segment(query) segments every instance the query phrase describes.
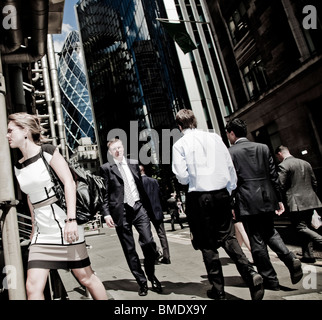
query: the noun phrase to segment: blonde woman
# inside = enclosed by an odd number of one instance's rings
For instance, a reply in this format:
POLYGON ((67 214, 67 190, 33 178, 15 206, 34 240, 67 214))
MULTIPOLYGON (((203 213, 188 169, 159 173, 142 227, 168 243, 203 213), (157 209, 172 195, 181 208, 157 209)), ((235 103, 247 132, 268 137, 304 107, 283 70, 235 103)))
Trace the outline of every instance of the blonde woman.
POLYGON ((16 113, 9 116, 7 136, 10 148, 19 148, 23 156, 15 165, 14 170, 21 189, 27 196, 33 225, 31 237, 31 244, 29 252, 27 277, 26 286, 28 300, 40 300, 45 298, 43 293, 50 269, 71 269, 81 284, 86 287, 94 299, 107 299, 106 291, 102 283, 93 272, 88 255, 84 238, 84 231, 82 226, 77 225, 76 218, 76 187, 67 163, 55 146, 48 144, 42 144, 43 138, 41 133, 42 129, 38 117, 25 113, 16 113), (64 185, 67 208, 67 213, 58 205, 49 173, 44 163, 41 152, 64 185))

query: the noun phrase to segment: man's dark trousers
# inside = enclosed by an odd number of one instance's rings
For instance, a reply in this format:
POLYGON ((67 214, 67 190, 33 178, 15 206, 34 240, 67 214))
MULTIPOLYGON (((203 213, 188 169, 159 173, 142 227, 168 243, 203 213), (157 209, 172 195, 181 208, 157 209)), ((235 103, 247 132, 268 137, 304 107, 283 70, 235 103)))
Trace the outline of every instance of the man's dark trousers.
POLYGON ((222 270, 222 266, 219 257, 218 248, 222 247, 233 261, 245 282, 249 284, 251 280, 250 272, 254 270, 238 243, 235 235, 230 204, 230 196, 226 189, 207 192, 189 192, 187 196, 186 208, 186 212, 190 228, 193 238, 193 245, 197 248, 201 250, 204 259, 204 263, 207 271, 209 281, 218 292, 224 291, 224 278, 222 270))
POLYGON ((134 240, 132 226, 135 227, 139 234, 139 243, 142 249, 144 257, 144 266, 147 277, 150 281, 154 276, 156 252, 156 247, 151 230, 150 220, 146 211, 140 201, 137 201, 133 208, 125 204, 125 212, 123 220, 123 226, 115 227, 129 267, 138 284, 141 285, 147 282, 144 272, 141 267, 140 260, 135 249, 135 242, 134 240))
POLYGON ((243 223, 246 232, 249 238, 253 260, 257 268, 259 273, 263 278, 264 283, 273 287, 279 284, 276 273, 270 260, 267 245, 276 253, 279 258, 288 268, 292 268, 292 263, 295 256, 285 245, 280 235, 274 227, 274 212, 265 212, 255 215, 243 216, 240 218, 243 223))

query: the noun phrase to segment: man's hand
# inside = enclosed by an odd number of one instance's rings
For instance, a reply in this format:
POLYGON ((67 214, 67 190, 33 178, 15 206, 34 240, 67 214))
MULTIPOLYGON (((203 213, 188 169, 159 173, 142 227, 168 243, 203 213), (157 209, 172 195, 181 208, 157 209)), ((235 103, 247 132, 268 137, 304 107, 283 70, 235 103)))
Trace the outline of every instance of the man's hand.
POLYGON ((116 226, 115 225, 112 217, 110 216, 112 215, 109 215, 104 217, 106 223, 108 227, 112 228, 116 226))
POLYGON ((279 210, 275 210, 275 212, 279 217, 285 210, 284 206, 282 202, 279 202, 279 207, 280 209, 279 210))

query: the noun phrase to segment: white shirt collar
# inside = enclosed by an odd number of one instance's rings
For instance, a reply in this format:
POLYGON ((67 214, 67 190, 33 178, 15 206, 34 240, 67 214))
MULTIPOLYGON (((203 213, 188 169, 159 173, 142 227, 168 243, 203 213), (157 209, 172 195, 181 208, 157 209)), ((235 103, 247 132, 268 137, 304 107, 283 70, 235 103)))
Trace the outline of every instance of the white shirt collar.
POLYGON ((243 139, 247 139, 246 140, 248 139, 245 137, 240 137, 242 138, 238 138, 234 143, 235 144, 239 141, 243 139))
POLYGON ((123 155, 123 159, 120 161, 115 158, 114 157, 114 162, 118 165, 126 164, 126 160, 124 156, 123 155))
POLYGON ((191 133, 194 129, 195 131, 195 128, 191 129, 193 128, 187 128, 182 131, 182 132, 184 135, 188 133, 191 133))
POLYGON ((292 157, 291 153, 290 155, 284 157, 283 161, 287 159, 288 158, 292 157))

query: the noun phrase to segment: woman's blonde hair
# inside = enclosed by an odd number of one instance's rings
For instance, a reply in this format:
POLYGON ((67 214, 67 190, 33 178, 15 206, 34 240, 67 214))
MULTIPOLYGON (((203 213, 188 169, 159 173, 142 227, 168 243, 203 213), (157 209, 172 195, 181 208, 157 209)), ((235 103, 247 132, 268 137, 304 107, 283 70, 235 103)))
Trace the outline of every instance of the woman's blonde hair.
POLYGON ((29 114, 25 112, 21 112, 17 113, 14 113, 9 115, 8 120, 8 122, 12 121, 13 122, 18 126, 24 129, 28 129, 30 132, 33 140, 37 145, 41 145, 42 143, 46 141, 46 139, 43 135, 44 129, 41 125, 40 120, 36 115, 29 114))

